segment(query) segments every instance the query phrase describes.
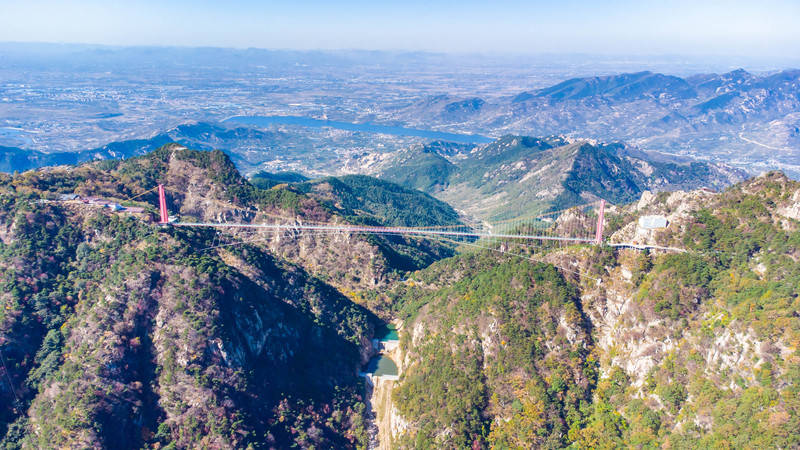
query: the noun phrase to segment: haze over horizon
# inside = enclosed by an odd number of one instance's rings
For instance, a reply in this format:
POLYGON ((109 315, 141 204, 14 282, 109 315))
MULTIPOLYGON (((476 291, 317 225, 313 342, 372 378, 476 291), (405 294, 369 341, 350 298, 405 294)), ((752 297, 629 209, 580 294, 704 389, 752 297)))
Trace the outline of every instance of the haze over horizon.
POLYGON ((127 46, 167 46, 255 48, 306 50, 350 49, 428 51, 450 53, 581 53, 611 55, 677 54, 690 56, 723 55, 766 60, 798 60, 796 49, 800 47, 800 29, 793 23, 800 15, 800 3, 787 0, 712 2, 697 3, 683 0, 667 4, 648 1, 617 1, 601 4, 584 0, 563 1, 557 4, 541 1, 526 2, 509 0, 485 4, 481 2, 417 1, 378 3, 352 0, 335 4, 318 1, 306 2, 301 6, 284 2, 261 2, 242 0, 219 5, 209 1, 191 2, 184 0, 157 2, 150 0, 135 3, 88 1, 68 5, 52 0, 34 0, 5 5, 0 22, 0 41, 74 43, 127 46))

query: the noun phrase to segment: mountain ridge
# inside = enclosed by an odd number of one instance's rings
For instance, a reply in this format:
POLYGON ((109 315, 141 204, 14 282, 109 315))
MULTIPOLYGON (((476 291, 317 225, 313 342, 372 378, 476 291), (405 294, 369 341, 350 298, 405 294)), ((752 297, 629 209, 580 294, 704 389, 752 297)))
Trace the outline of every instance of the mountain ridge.
POLYGON ((421 188, 470 215, 482 218, 505 219, 531 212, 565 208, 603 198, 613 203, 623 203, 631 201, 645 190, 663 190, 705 187, 719 189, 744 178, 744 173, 727 166, 646 153, 622 143, 594 143, 588 140, 572 140, 559 137, 543 138, 509 135, 484 146, 466 147, 445 156, 437 152, 437 147, 416 147, 397 154, 372 170, 380 176, 410 187, 421 188))
MULTIPOLYGON (((159 226, 146 218, 158 199, 144 187, 166 184, 171 214, 194 220, 247 223, 270 220, 337 223, 403 220, 401 208, 409 190, 361 176, 305 181, 259 188, 247 181, 222 151, 193 151, 172 143, 144 156, 0 176, 0 344, 6 364, 0 378, 0 431, 3 446, 144 447, 364 447, 370 442, 366 391, 356 372, 375 352, 371 339, 376 328, 391 320, 399 326, 398 366, 403 369, 382 411, 391 426, 378 432, 402 447, 570 446, 611 447, 624 445, 701 447, 757 445, 790 448, 797 445, 800 323, 796 287, 800 279, 800 184, 779 173, 767 173, 716 193, 706 190, 644 193, 633 203, 607 206, 605 227, 608 242, 666 245, 686 250, 680 254, 589 245, 539 246, 517 242, 477 244, 479 251, 454 253, 435 244, 338 233, 333 235, 215 233, 205 229, 159 226), (59 197, 71 193, 96 196, 144 208, 134 214, 59 197), (638 218, 655 214, 668 218, 665 229, 642 229, 638 218), (391 255, 407 251, 422 262, 399 268, 391 255)), ((564 154, 588 159, 599 154, 625 155, 617 145, 514 137, 496 143, 484 155, 498 174, 508 173, 503 155, 564 154)), ((475 149, 433 146, 455 162, 475 149)))
MULTIPOLYGON (((496 136, 502 134, 537 135, 564 135, 573 138, 590 138, 602 141, 626 141, 648 150, 679 154, 732 164, 754 175, 762 171, 778 168, 795 177, 800 176, 800 163, 795 156, 797 147, 794 133, 800 123, 797 114, 800 109, 800 70, 792 69, 758 76, 739 69, 723 74, 692 75, 684 78, 649 72, 626 73, 597 77, 574 78, 548 87, 501 98, 484 98, 480 109, 450 117, 441 103, 429 104, 411 103, 395 115, 413 126, 423 122, 456 131, 463 130, 496 136)), ((449 102, 459 102, 460 98, 450 98, 449 102)))
POLYGON ((591 247, 542 250, 523 243, 505 243, 446 259, 409 275, 409 281, 379 294, 371 309, 389 308, 402 319, 402 374, 393 393, 392 438, 399 447, 560 447, 611 448, 630 446, 700 448, 719 446, 796 447, 800 442, 794 428, 800 419, 800 373, 797 369, 800 332, 797 285, 800 275, 800 184, 773 171, 741 182, 717 194, 706 190, 647 193, 636 202, 607 210, 609 241, 679 246, 684 253, 591 247), (669 218, 667 227, 656 231, 640 227, 637 218, 655 214, 669 218), (569 270, 553 271, 546 262, 569 270))

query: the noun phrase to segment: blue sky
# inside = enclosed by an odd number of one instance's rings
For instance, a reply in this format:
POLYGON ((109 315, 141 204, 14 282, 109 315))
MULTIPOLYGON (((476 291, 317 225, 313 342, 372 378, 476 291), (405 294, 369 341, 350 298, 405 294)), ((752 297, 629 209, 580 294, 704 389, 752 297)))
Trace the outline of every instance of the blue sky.
POLYGON ((0 0, 0 41, 31 42, 69 42, 120 45, 163 45, 318 49, 379 49, 460 52, 660 54, 763 56, 800 57, 800 0, 717 1, 583 0, 537 1, 498 0, 494 1, 450 0, 365 1, 355 0, 304 1, 110 0, 65 1, 61 0, 0 0))

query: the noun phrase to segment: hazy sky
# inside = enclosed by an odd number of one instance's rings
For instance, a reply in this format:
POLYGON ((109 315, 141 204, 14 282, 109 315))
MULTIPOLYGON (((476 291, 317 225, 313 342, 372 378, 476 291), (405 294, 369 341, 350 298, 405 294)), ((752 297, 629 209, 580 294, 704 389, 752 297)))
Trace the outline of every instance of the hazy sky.
POLYGON ((464 52, 577 52, 619 54, 701 54, 800 57, 800 0, 651 1, 583 0, 526 1, 418 0, 390 1, 380 0, 268 1, 246 0, 215 1, 199 0, 0 0, 0 41, 69 42, 121 45, 170 45, 309 49, 322 48, 426 50, 464 52))

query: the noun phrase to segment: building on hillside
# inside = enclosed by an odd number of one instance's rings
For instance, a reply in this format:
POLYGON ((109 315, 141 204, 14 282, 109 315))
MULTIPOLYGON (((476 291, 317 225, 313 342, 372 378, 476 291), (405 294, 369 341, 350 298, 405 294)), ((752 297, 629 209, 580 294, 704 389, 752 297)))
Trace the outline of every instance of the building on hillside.
POLYGON ((639 218, 638 222, 638 226, 643 229, 655 229, 666 228, 668 224, 668 220, 665 216, 657 215, 652 215, 648 216, 643 216, 639 218))

